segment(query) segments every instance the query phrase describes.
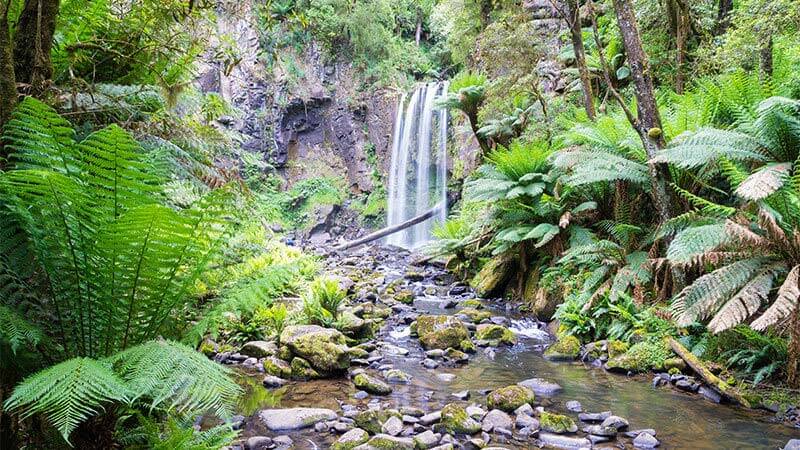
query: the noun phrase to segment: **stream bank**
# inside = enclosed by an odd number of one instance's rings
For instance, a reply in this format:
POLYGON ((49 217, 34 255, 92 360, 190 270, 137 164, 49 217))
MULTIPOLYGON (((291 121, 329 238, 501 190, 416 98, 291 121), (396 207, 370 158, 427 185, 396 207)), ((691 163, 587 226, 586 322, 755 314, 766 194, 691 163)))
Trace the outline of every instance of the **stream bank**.
POLYGON ((237 354, 217 355, 219 362, 234 363, 247 392, 241 404, 237 424, 242 430, 240 448, 380 448, 498 448, 517 449, 535 447, 574 448, 643 448, 658 443, 660 448, 778 448, 800 435, 797 430, 771 421, 765 413, 705 401, 701 396, 665 387, 655 387, 645 375, 628 377, 588 368, 581 362, 555 362, 542 356, 551 340, 544 324, 528 319, 497 301, 477 299, 473 291, 436 265, 412 266, 414 256, 400 249, 372 246, 342 256, 331 255, 324 261, 329 274, 348 281, 354 311, 366 317, 386 316, 373 338, 354 346, 364 351, 351 353, 349 370, 336 377, 301 382, 265 377, 263 359, 255 361, 237 354), (444 352, 433 338, 424 339, 428 351, 413 334, 412 323, 422 335, 420 316, 436 317, 440 324, 458 320, 479 345, 473 353, 444 352), (480 342, 475 335, 490 328, 488 324, 504 326, 513 332, 513 345, 502 345, 503 333, 494 336, 499 342, 480 342), (535 400, 505 405, 501 400, 532 386, 535 400), (346 445, 342 439, 350 439, 358 445, 346 445), (643 429, 647 435, 637 438, 643 429))

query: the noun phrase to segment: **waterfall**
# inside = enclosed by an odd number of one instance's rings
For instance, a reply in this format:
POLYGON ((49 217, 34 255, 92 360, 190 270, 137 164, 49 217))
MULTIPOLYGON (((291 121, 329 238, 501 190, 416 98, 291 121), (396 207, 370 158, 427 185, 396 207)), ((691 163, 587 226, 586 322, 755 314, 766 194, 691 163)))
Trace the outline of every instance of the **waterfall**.
POLYGON ((404 94, 400 100, 394 125, 388 191, 387 226, 396 225, 422 214, 438 204, 442 205, 433 218, 402 231, 389 236, 386 241, 390 244, 408 248, 414 248, 430 240, 432 227, 435 222, 442 222, 446 219, 447 151, 448 117, 446 109, 435 109, 435 101, 447 94, 448 82, 434 82, 417 86, 410 95, 404 94))

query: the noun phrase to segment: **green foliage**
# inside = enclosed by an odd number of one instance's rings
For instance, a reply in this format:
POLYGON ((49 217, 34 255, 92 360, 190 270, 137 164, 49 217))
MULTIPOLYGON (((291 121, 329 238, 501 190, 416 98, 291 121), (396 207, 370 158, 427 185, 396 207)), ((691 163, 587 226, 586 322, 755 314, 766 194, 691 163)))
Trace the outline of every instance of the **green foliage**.
POLYGON ((32 348, 36 347, 44 338, 44 334, 41 329, 31 323, 15 310, 4 305, 0 305, 0 340, 9 344, 13 353, 16 354, 19 349, 23 347, 32 348))
POLYGON ((308 291, 303 297, 303 312, 305 317, 309 322, 318 324, 328 327, 333 326, 339 318, 339 308, 345 299, 347 294, 341 290, 338 280, 335 279, 322 277, 314 280, 309 287, 308 291))
POLYGON ((753 384, 758 384, 779 374, 786 363, 788 348, 785 340, 772 334, 764 334, 757 332, 746 326, 737 326, 726 333, 730 336, 720 336, 720 343, 724 350, 720 357, 731 368, 737 371, 742 375, 752 379, 753 384))
POLYGON ((224 424, 201 431, 196 430, 190 422, 170 417, 163 423, 140 414, 134 414, 140 426, 121 433, 120 440, 126 447, 132 449, 173 450, 218 450, 227 446, 237 437, 238 432, 231 429, 230 425, 224 424))

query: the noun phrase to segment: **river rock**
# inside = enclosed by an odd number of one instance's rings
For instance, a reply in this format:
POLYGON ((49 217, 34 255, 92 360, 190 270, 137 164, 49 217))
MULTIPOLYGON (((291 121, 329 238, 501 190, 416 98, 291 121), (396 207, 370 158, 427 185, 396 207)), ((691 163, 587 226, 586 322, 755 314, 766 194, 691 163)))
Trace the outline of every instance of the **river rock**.
POLYGON ((293 440, 289 436, 285 435, 281 435, 274 438, 273 439, 274 448, 279 449, 287 449, 293 447, 293 440))
POLYGON ((484 341, 488 343, 492 346, 496 346, 502 344, 513 345, 516 339, 515 335, 509 330, 503 326, 489 323, 491 324, 479 324, 476 329, 475 338, 479 341, 484 341))
POLYGON ((458 434, 473 434, 479 432, 481 429, 481 424, 470 417, 463 406, 456 404, 448 404, 441 410, 441 422, 445 430, 451 433, 458 434))
POLYGON ((607 427, 600 425, 591 425, 584 428, 583 431, 589 434, 598 436, 611 437, 615 437, 617 434, 617 429, 613 427, 607 427))
POLYGON ((629 422, 625 419, 616 415, 612 415, 603 420, 604 421, 600 424, 604 427, 612 427, 618 430, 618 431, 626 428, 629 426, 629 422))
POLYGON ((420 343, 427 349, 446 349, 450 347, 458 349, 462 347, 462 341, 469 341, 469 332, 462 322, 453 316, 441 315, 420 315, 416 322, 416 331, 419 337, 420 343))
POLYGON ((439 443, 441 436, 435 433, 430 430, 426 430, 426 431, 415 436, 413 438, 414 443, 417 449, 423 449, 421 450, 429 449, 435 447, 439 443))
POLYGON ((489 432, 497 428, 512 429, 513 426, 513 422, 510 416, 506 413, 497 409, 493 409, 485 415, 482 421, 482 430, 488 432, 489 432))
POLYGON ((395 417, 399 414, 390 410, 380 409, 382 410, 370 409, 368 410, 359 412, 354 419, 356 426, 373 434, 381 433, 383 424, 391 417, 395 417))
POLYGON ((562 415, 545 412, 542 412, 539 417, 539 424, 541 429, 548 432, 560 434, 577 432, 578 428, 574 421, 570 417, 562 415))
POLYGON ((484 320, 491 318, 491 312, 479 310, 475 308, 464 308, 458 312, 458 316, 463 316, 469 321, 473 323, 477 324, 484 320))
POLYGON ((555 361, 564 361, 575 360, 580 354, 580 341, 574 336, 562 336, 559 340, 550 346, 544 353, 544 358, 555 361))
POLYGON ((639 429, 635 430, 632 430, 624 432, 624 436, 631 438, 635 438, 637 436, 642 433, 646 433, 652 435, 652 436, 656 436, 656 430, 652 429, 639 429))
POLYGON ((309 362, 304 359, 299 357, 294 357, 291 362, 291 369, 292 377, 298 379, 314 379, 321 378, 324 376, 318 372, 311 366, 309 362))
POLYGON ((274 356, 270 356, 265 358, 262 362, 265 372, 270 375, 283 378, 289 378, 292 374, 292 370, 290 364, 287 362, 274 356))
POLYGON ((540 424, 538 420, 529 415, 523 414, 517 414, 515 420, 515 424, 516 428, 521 429, 527 428, 532 431, 539 430, 540 424))
POLYGON ((369 435, 366 431, 359 428, 354 428, 341 436, 332 444, 331 449, 334 450, 351 450, 356 447, 367 442, 369 439, 369 435))
POLYGON ((589 448, 593 445, 587 438, 570 437, 552 433, 540 432, 538 438, 544 445, 558 448, 575 449, 589 448))
POLYGON ((403 430, 403 421, 396 416, 391 416, 382 425, 381 429, 383 433, 388 435, 395 436, 399 435, 403 430))
POLYGON ((406 383, 410 382, 411 376, 405 372, 401 370, 397 369, 390 369, 384 374, 384 378, 391 383, 406 383))
POLYGON ((516 268, 516 263, 510 252, 506 252, 489 260, 481 269, 472 280, 470 284, 473 286, 477 294, 481 297, 492 297, 500 293, 506 286, 506 284, 512 273, 516 268))
POLYGON ((514 410, 514 414, 519 415, 523 414, 525 415, 532 416, 534 413, 533 407, 528 403, 526 403, 514 410))
POLYGON ((260 411, 258 415, 259 418, 270 431, 277 431, 294 430, 313 426, 317 423, 323 421, 336 419, 337 415, 333 410, 321 408, 288 408, 286 409, 269 409, 260 411))
POLYGON ((239 351, 241 354, 257 358, 262 358, 275 355, 278 351, 278 347, 274 342, 266 341, 251 341, 246 343, 245 343, 239 351))
POLYGON ((582 412, 582 406, 580 402, 578 401, 573 400, 571 401, 567 401, 565 405, 565 406, 568 411, 575 412, 582 412))
POLYGON ((420 422, 422 425, 429 426, 440 421, 442 417, 442 411, 438 411, 427 414, 420 417, 420 422))
POLYGON ((392 436, 384 434, 377 434, 371 438, 368 442, 357 447, 354 449, 361 450, 414 450, 414 442, 412 439, 392 436))
POLYGON ((286 384, 287 380, 273 375, 266 375, 263 380, 262 383, 265 387, 270 388, 280 387, 286 384))
POLYGON ((272 438, 265 436, 255 436, 247 439, 244 446, 246 450, 261 450, 269 448, 274 444, 272 438))
POLYGON ((392 392, 392 388, 386 383, 365 373, 360 373, 353 378, 353 381, 356 387, 369 393, 377 395, 387 395, 392 392))
POLYGON ((474 419, 481 421, 486 414, 485 410, 479 406, 473 404, 466 407, 465 409, 468 415, 474 419))
POLYGON ((580 413, 578 416, 579 420, 586 422, 601 422, 612 416, 611 411, 604 411, 606 412, 594 413, 580 413))
POLYGON ((522 386, 526 387, 530 389, 537 395, 542 395, 549 396, 561 391, 562 387, 558 384, 541 378, 532 378, 517 383, 522 386))
POLYGON ((648 449, 654 448, 659 446, 660 442, 656 438, 651 435, 647 433, 641 433, 633 440, 633 444, 635 448, 648 449))
POLYGON ((330 373, 339 371, 349 368, 350 359, 344 335, 337 330, 325 328, 315 325, 296 325, 286 327, 281 334, 280 342, 288 347, 293 354, 306 360, 314 369, 323 373, 330 373))
POLYGON ((507 412, 511 412, 525 404, 530 404, 534 402, 535 398, 534 392, 530 388, 519 385, 513 385, 491 391, 487 396, 487 403, 490 409, 499 409, 507 412))
POLYGON ((800 450, 800 439, 792 439, 787 442, 783 448, 783 450, 800 450))

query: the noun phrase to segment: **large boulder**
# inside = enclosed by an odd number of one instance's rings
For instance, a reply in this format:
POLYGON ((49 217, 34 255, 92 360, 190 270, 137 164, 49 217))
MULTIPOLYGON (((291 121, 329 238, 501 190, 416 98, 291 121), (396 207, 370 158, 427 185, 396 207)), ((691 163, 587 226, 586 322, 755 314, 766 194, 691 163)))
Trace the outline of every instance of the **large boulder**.
POLYGON ((445 406, 441 412, 441 424, 447 432, 454 434, 466 434, 470 435, 481 431, 481 424, 468 415, 465 408, 460 405, 452 403, 445 406))
POLYGON ((292 373, 292 369, 289 363, 281 359, 274 356, 270 356, 265 358, 262 362, 264 369, 267 374, 283 378, 287 378, 291 377, 292 373))
POLYGON ((633 372, 645 372, 654 369, 662 369, 667 359, 673 356, 672 352, 664 343, 644 341, 634 345, 624 353, 609 359, 605 366, 607 370, 611 371, 624 373, 633 372))
POLYGON ((487 404, 490 409, 499 409, 508 412, 512 412, 521 406, 534 403, 535 397, 534 393, 530 388, 519 385, 513 385, 497 389, 491 392, 487 396, 487 404))
POLYGON ((492 297, 502 295, 507 283, 514 271, 513 255, 509 254, 505 254, 496 257, 487 262, 471 281, 471 283, 479 297, 492 297))
POLYGON ((422 345, 427 349, 437 349, 458 348, 463 348, 462 341, 469 341, 469 332, 463 323, 453 316, 441 315, 420 315, 416 322, 416 332, 422 345))
POLYGON ((259 412, 258 417, 269 430, 274 431, 296 430, 313 426, 319 422, 333 420, 338 417, 336 413, 330 409, 316 408, 290 408, 286 409, 267 409, 259 412))
POLYGON ((523 293, 523 299, 526 304, 531 305, 531 313, 540 320, 545 321, 550 320, 555 312, 557 307, 563 299, 562 295, 557 292, 550 292, 539 284, 539 270, 530 270, 526 276, 525 285, 523 293))
POLYGON ((314 369, 323 374, 327 374, 344 370, 348 368, 350 363, 350 358, 344 335, 337 330, 325 328, 315 325, 300 325, 286 327, 281 334, 280 339, 281 343, 289 348, 292 354, 306 360, 314 369))
POLYGON ((246 343, 245 343, 239 351, 239 353, 250 357, 261 358, 272 356, 278 353, 278 347, 274 342, 266 341, 251 341, 246 343))

